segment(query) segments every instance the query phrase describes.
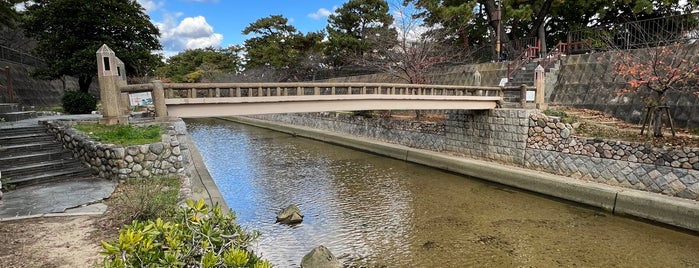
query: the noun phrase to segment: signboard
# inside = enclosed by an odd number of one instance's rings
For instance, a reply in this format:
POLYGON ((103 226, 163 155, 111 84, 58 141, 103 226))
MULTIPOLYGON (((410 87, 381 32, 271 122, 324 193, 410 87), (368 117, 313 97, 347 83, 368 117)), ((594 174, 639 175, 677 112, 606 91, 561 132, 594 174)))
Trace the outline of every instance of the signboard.
POLYGON ((135 93, 129 94, 129 98, 131 106, 146 106, 153 105, 153 102, 151 92, 141 92, 139 93, 135 93))
POLYGON ((508 78, 504 77, 506 78, 501 78, 500 82, 499 82, 498 86, 502 87, 506 86, 507 82, 508 82, 508 78))

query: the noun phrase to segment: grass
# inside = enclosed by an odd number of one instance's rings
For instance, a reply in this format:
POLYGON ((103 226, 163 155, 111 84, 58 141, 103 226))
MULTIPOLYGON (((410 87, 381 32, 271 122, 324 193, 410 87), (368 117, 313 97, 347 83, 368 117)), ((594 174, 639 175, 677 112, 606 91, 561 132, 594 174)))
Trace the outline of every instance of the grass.
POLYGON ((161 140, 161 135, 162 131, 160 126, 137 127, 121 125, 111 125, 111 126, 93 123, 88 124, 78 124, 74 126, 74 128, 86 134, 95 140, 100 142, 126 146, 148 144, 162 141, 161 140))
POLYGON ((571 115, 564 111, 562 110, 553 109, 549 110, 546 110, 542 112, 548 116, 559 117, 561 122, 564 123, 574 123, 579 121, 578 117, 574 115, 571 115))

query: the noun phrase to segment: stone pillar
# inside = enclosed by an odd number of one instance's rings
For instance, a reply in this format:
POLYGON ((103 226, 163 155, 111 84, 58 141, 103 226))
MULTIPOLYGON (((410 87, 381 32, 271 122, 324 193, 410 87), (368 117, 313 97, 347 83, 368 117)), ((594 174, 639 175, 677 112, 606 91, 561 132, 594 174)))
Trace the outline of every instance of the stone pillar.
POLYGON ((535 98, 536 108, 542 110, 548 109, 545 101, 545 69, 540 65, 538 65, 535 70, 535 85, 536 89, 535 98))
POLYGON ((152 82, 153 86, 152 96, 155 108, 156 120, 160 121, 164 121, 168 120, 167 111, 165 100, 164 90, 162 81, 158 80, 155 80, 152 82))
MULTIPOLYGON (((481 86, 481 75, 479 71, 477 70, 475 71, 473 75, 474 77, 474 81, 473 85, 476 86, 481 86)), ((477 96, 483 96, 484 91, 482 90, 477 90, 476 93, 477 96)))
POLYGON ((104 45, 96 52, 98 75, 98 81, 100 88, 100 98, 102 105, 102 118, 100 122, 104 124, 111 125, 122 123, 123 124, 128 124, 128 120, 122 116, 119 106, 120 101, 119 98, 119 74, 117 68, 117 59, 113 50, 112 50, 106 45, 104 45))
POLYGON ((526 98, 527 88, 526 84, 522 84, 520 87, 520 102, 521 108, 525 109, 526 107, 526 98))

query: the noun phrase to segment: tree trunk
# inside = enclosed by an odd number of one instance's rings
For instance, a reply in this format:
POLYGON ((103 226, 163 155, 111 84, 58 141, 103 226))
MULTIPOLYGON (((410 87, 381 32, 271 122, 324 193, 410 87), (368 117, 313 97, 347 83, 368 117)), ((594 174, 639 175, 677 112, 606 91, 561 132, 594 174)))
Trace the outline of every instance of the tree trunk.
POLYGON ((653 118, 654 116, 653 125, 654 133, 654 137, 661 137, 663 136, 662 129, 663 122, 662 109, 658 108, 659 109, 654 109, 654 113, 653 118))
POLYGON ((538 27, 538 38, 540 46, 540 54, 542 58, 545 58, 547 55, 546 39, 545 24, 546 26, 545 20, 542 24, 541 22, 539 29, 538 27))
POLYGON ((88 93, 93 78, 92 76, 84 75, 80 75, 78 78, 79 89, 81 92, 88 93))

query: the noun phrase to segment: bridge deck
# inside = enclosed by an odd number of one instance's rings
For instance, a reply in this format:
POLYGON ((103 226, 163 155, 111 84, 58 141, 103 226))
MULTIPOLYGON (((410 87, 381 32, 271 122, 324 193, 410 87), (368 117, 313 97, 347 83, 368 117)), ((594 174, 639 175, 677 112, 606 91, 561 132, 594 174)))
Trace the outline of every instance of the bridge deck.
POLYGON ((443 96, 421 95, 392 95, 369 94, 365 95, 324 95, 290 96, 250 97, 189 98, 179 98, 166 99, 168 115, 179 117, 199 117, 286 113, 337 111, 382 110, 409 110, 462 109, 479 110, 494 109, 502 97, 488 96, 443 96))

